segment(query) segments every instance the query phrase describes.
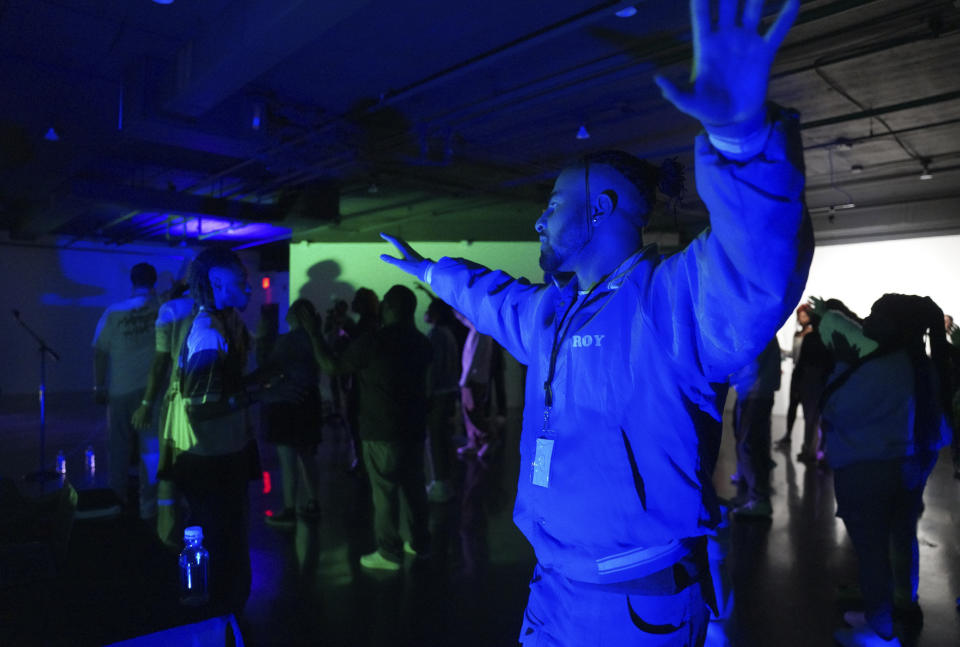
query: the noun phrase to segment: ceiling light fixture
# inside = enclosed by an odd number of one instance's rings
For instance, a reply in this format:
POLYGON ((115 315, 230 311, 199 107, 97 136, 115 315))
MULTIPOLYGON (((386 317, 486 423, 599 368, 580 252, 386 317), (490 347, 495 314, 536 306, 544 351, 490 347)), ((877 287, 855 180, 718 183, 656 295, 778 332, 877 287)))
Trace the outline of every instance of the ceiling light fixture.
POLYGON ((635 6, 629 6, 615 12, 615 15, 620 18, 627 18, 635 16, 639 12, 635 6))
POLYGON ((585 140, 590 138, 590 135, 585 125, 581 125, 578 130, 576 135, 576 139, 581 140, 585 140))
POLYGON ((929 180, 933 179, 933 175, 929 168, 929 160, 922 160, 922 172, 918 179, 923 180, 929 180))
POLYGON ((43 138, 48 141, 55 142, 61 140, 59 135, 52 126, 45 133, 43 138))
POLYGON ((161 5, 168 5, 172 4, 175 0, 153 0, 154 3, 161 5))

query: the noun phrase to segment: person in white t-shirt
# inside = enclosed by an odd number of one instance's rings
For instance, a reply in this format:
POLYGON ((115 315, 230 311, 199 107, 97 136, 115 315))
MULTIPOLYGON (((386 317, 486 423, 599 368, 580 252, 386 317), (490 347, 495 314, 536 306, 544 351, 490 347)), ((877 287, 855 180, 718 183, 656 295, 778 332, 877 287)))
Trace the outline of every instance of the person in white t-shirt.
POLYGON ((137 430, 131 422, 132 414, 140 405, 152 361, 154 348, 154 327, 159 305, 154 289, 157 276, 155 268, 148 263, 139 263, 131 269, 132 296, 108 307, 99 319, 93 341, 95 351, 94 374, 94 389, 96 402, 107 405, 110 485, 122 502, 127 504, 127 486, 129 462, 133 447, 137 447, 139 457, 140 481, 139 513, 141 518, 148 519, 156 515, 156 472, 159 453, 156 424, 150 423, 137 430))

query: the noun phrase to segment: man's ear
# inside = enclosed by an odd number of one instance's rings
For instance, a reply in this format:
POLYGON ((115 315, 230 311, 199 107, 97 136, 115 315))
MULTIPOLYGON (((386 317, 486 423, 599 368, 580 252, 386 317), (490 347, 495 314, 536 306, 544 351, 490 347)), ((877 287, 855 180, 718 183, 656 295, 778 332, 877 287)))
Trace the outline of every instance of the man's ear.
POLYGON ((595 220, 611 214, 616 207, 617 197, 616 193, 612 190, 608 189, 600 193, 596 198, 593 206, 592 215, 595 220))

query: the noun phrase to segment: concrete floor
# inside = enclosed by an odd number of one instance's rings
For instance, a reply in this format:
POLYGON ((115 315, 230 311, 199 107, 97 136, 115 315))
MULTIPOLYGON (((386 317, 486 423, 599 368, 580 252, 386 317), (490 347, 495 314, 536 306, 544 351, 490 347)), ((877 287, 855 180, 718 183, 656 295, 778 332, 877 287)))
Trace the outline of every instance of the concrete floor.
MULTIPOLYGON (((270 445, 261 445, 265 469, 271 472, 272 491, 251 485, 253 591, 240 627, 247 645, 413 646, 417 647, 515 645, 534 559, 532 552, 511 521, 518 456, 515 451, 520 412, 509 416, 507 451, 489 467, 458 462, 456 476, 460 496, 451 503, 430 507, 435 557, 426 565, 407 564, 399 574, 370 574, 358 569, 357 558, 373 548, 365 480, 346 474, 348 447, 341 428, 328 428, 318 457, 323 473, 322 521, 318 524, 299 523, 292 531, 278 531, 263 523, 264 511, 281 507, 276 457, 270 445)), ((835 517, 831 474, 795 462, 797 448, 775 453, 773 523, 733 523, 730 568, 736 592, 736 633, 732 643, 738 647, 809 647, 833 645, 831 634, 855 596, 856 560, 841 521, 835 517)), ((107 521, 75 521, 65 557, 52 572, 25 582, 0 581, 0 645, 102 645, 199 620, 177 604, 175 556, 168 554, 138 519, 126 517, 107 521)), ((960 646, 960 618, 954 602, 960 593, 960 481, 953 480, 948 454, 944 454, 929 482, 919 531, 921 556, 920 597, 925 616, 924 630, 904 643, 921 647, 960 646)), ((84 395, 53 395, 48 398, 47 450, 49 466, 57 449, 67 453, 68 475, 80 492, 105 484, 103 469, 91 481, 82 473, 83 450, 92 443, 99 457, 106 457, 105 414, 84 395)), ((33 399, 7 398, 0 403, 0 476, 17 479, 38 467, 37 408, 33 399)), ((720 496, 732 496, 733 450, 727 433, 715 479, 720 496)), ((782 418, 774 417, 774 436, 781 436, 782 418)))

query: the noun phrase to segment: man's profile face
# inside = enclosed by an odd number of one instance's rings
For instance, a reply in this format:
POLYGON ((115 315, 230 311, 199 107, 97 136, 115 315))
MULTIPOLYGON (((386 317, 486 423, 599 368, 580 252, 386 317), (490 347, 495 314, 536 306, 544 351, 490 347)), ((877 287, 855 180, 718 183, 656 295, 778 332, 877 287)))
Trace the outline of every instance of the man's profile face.
POLYGON ((586 214, 584 204, 586 198, 585 173, 584 169, 575 167, 566 169, 558 176, 547 207, 535 223, 540 242, 540 267, 548 273, 571 271, 573 261, 587 241, 586 214))
POLYGON ((954 325, 953 317, 949 315, 944 315, 944 321, 945 329, 948 333, 954 325))
POLYGON ((210 269, 209 276, 217 309, 232 307, 242 311, 248 305, 252 288, 247 280, 246 270, 241 266, 234 266, 230 267, 216 267, 210 269))

